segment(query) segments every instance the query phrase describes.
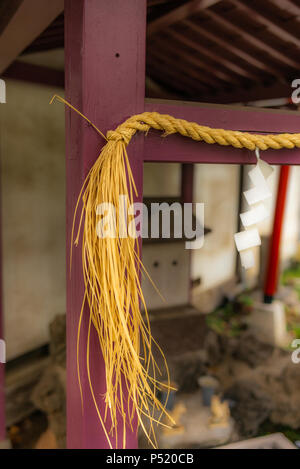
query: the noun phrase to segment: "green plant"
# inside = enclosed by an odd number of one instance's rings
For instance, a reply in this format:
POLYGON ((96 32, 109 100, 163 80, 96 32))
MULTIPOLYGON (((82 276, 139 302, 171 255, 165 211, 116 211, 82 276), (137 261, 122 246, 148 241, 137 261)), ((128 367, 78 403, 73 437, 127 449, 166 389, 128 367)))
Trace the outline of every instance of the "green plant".
POLYGON ((239 335, 244 328, 244 325, 240 316, 237 312, 235 308, 235 304, 231 302, 227 302, 227 303, 206 316, 206 320, 207 326, 216 332, 216 333, 226 335, 230 337, 235 337, 239 335))
POLYGON ((254 302, 253 298, 250 296, 246 294, 242 294, 237 298, 238 302, 244 305, 249 307, 253 306, 254 302))

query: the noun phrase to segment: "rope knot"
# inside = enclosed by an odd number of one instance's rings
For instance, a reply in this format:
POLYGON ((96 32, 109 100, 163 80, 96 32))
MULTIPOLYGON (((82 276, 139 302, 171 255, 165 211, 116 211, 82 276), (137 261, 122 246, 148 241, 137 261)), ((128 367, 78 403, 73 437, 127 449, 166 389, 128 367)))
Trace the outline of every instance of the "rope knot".
POLYGON ((114 140, 116 141, 123 140, 123 136, 120 132, 113 130, 109 130, 106 134, 107 141, 108 140, 114 140))
POLYGON ((109 130, 106 135, 107 140, 120 141, 124 141, 126 145, 128 145, 132 136, 131 132, 130 131, 126 131, 126 129, 122 129, 122 131, 118 130, 109 130))

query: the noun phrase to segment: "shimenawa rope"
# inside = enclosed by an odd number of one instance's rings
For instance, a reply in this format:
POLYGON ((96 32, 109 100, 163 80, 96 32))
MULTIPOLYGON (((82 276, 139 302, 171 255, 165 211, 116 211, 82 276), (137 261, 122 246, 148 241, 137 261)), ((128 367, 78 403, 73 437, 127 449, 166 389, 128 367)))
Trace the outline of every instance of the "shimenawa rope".
MULTIPOLYGON (((157 390, 171 390, 168 368, 163 353, 152 337, 148 315, 140 280, 140 271, 146 272, 140 260, 137 238, 129 237, 101 238, 97 236, 97 226, 99 219, 96 208, 103 203, 108 203, 117 208, 120 216, 119 195, 125 196, 130 206, 133 201, 133 194, 136 189, 128 158, 126 147, 137 131, 148 132, 151 128, 162 131, 164 136, 177 133, 194 140, 211 144, 230 145, 236 148, 246 148, 250 150, 257 148, 261 150, 300 147, 300 134, 259 135, 236 131, 215 129, 154 112, 147 112, 131 117, 112 131, 108 131, 105 137, 99 129, 85 116, 64 99, 55 95, 50 102, 56 98, 76 112, 93 126, 95 130, 105 138, 106 142, 99 156, 88 174, 78 198, 74 216, 72 240, 76 230, 75 245, 81 242, 83 276, 85 290, 78 327, 77 358, 79 385, 81 389, 80 371, 78 358, 80 343, 82 318, 85 311, 84 306, 88 305, 89 323, 86 353, 86 364, 90 389, 98 416, 110 446, 112 447, 110 435, 114 435, 118 446, 117 438, 120 432, 122 436, 122 446, 126 448, 126 431, 133 428, 133 422, 136 415, 151 444, 156 447, 154 423, 174 423, 157 397, 157 390), (94 392, 90 372, 89 357, 91 324, 95 328, 104 360, 106 377, 105 415, 101 415, 94 392), (156 377, 160 372, 153 356, 152 346, 156 346, 162 355, 166 367, 167 385, 159 382, 156 377), (129 403, 123 400, 123 388, 127 390, 129 403), (118 428, 119 414, 122 418, 122 429, 118 428), (107 427, 107 415, 110 415, 110 431, 107 427), (149 418, 149 427, 145 425, 144 417, 149 418), (140 304, 144 306, 144 315, 141 311, 140 304), (163 415, 167 416, 165 422, 161 421, 163 415), (81 215, 76 214, 80 208, 81 215)), ((116 234, 125 220, 117 216, 116 234)))

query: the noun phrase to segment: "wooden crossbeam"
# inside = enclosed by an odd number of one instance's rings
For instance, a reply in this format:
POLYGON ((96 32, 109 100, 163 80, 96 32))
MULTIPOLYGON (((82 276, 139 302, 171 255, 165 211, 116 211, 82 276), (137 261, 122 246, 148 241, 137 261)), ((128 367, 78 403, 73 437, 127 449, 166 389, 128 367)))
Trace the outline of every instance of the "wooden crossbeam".
POLYGON ((172 67, 168 66, 168 65, 161 62, 157 54, 151 54, 148 59, 147 68, 147 72, 151 78, 157 79, 156 81, 164 83, 164 79, 173 84, 174 89, 179 91, 184 95, 197 95, 202 92, 207 92, 208 88, 204 87, 202 83, 197 83, 189 77, 172 70, 172 67))
MULTIPOLYGON (((299 63, 294 59, 289 57, 274 47, 273 47, 266 43, 237 24, 230 21, 223 16, 209 10, 205 10, 205 14, 217 24, 222 26, 228 29, 233 33, 235 33, 244 38, 251 45, 261 50, 266 53, 277 62, 280 62, 290 67, 298 69, 299 63)), ((267 54, 266 57, 267 60, 267 54)))
MULTIPOLYGON (((212 127, 259 133, 295 133, 299 131, 300 125, 300 113, 289 111, 257 109, 244 107, 223 106, 195 103, 185 103, 181 101, 145 100, 145 110, 154 111, 212 127)), ((192 140, 175 134, 164 138, 160 132, 150 131, 145 139, 144 152, 144 162, 206 163, 217 164, 254 164, 256 160, 255 152, 245 149, 238 149, 228 146, 222 146, 215 144, 210 145, 192 140)), ((262 158, 271 164, 285 164, 300 165, 300 149, 289 150, 283 149, 281 150, 268 150, 260 153, 262 158)))
POLYGON ((20 61, 16 61, 8 67, 4 72, 3 77, 32 83, 54 87, 64 88, 64 71, 56 70, 49 67, 41 66, 25 62, 20 61))
POLYGON ((181 33, 169 29, 168 34, 175 38, 180 42, 184 44, 194 50, 197 51, 207 57, 216 61, 217 63, 222 65, 228 71, 234 74, 247 79, 251 79, 254 81, 258 81, 258 77, 253 73, 241 67, 236 63, 225 58, 220 54, 216 53, 213 49, 202 46, 200 41, 197 42, 181 33))
POLYGON ((225 50, 236 56, 237 60, 241 58, 248 64, 253 67, 264 72, 265 73, 277 77, 282 81, 285 81, 283 75, 275 68, 261 60, 249 51, 246 51, 237 44, 233 42, 228 41, 221 37, 217 31, 211 31, 207 28, 203 27, 199 25, 195 22, 190 20, 186 20, 182 23, 184 25, 197 33, 200 37, 202 36, 212 41, 225 50))
POLYGON ((146 85, 146 96, 150 98, 171 99, 179 99, 180 97, 178 94, 170 92, 167 88, 158 83, 150 77, 146 75, 145 83, 146 85))
POLYGON ((0 34, 3 34, 2 33, 11 19, 14 15, 21 4, 23 0, 0 0, 0 34))
POLYGON ((172 45, 166 40, 162 45, 159 41, 155 42, 155 47, 159 48, 160 52, 165 54, 166 61, 172 62, 178 66, 181 64, 185 74, 192 76, 197 80, 208 80, 211 85, 219 88, 221 86, 227 83, 231 85, 235 83, 241 83, 233 77, 232 77, 215 67, 211 65, 204 59, 202 59, 198 56, 190 52, 185 51, 179 55, 177 55, 181 45, 178 41, 174 40, 172 45), (200 69, 203 73, 198 73, 200 69))
POLYGON ((300 43, 300 39, 293 34, 285 27, 283 22, 282 25, 278 24, 275 20, 271 20, 269 16, 263 9, 259 10, 255 6, 255 8, 250 4, 246 4, 238 0, 230 0, 232 4, 236 6, 238 10, 242 11, 248 15, 254 20, 256 20, 258 24, 262 24, 266 26, 269 30, 281 39, 285 40, 299 47, 300 43))
POLYGON ((51 0, 51 2, 47 2, 47 6, 45 8, 45 2, 38 0, 23 0, 19 7, 3 31, 0 38, 0 74, 2 74, 6 69, 27 46, 46 29, 46 27, 64 10, 64 0, 51 0))
POLYGON ((282 10, 291 14, 291 15, 298 16, 300 15, 300 6, 290 0, 269 0, 269 2, 277 7, 282 10))
MULTIPOLYGON (((231 86, 235 84, 239 85, 241 83, 241 79, 234 74, 230 73, 226 70, 218 65, 220 63, 212 63, 212 57, 209 50, 201 47, 201 45, 197 50, 201 55, 190 50, 184 50, 183 56, 195 67, 201 67, 212 74, 213 78, 215 77, 219 80, 226 83, 230 84, 231 86)), ((170 41, 168 41, 176 50, 180 50, 180 46, 184 45, 190 48, 190 42, 188 38, 177 36, 177 34, 168 31, 168 35, 170 35, 170 41)))
POLYGON ((276 82, 274 84, 267 86, 260 85, 260 84, 249 87, 235 87, 234 90, 228 91, 224 91, 217 93, 208 93, 201 95, 199 100, 208 103, 226 104, 241 103, 247 103, 253 101, 268 99, 281 98, 285 98, 289 99, 291 95, 292 90, 290 84, 284 84, 276 82))
MULTIPOLYGON (((207 77, 204 72, 202 73, 194 69, 188 64, 185 68, 185 73, 180 73, 175 65, 178 59, 167 55, 157 48, 153 48, 150 55, 152 61, 152 57, 154 57, 158 60, 157 64, 159 65, 158 71, 159 75, 162 72, 168 76, 172 75, 171 76, 180 83, 187 83, 191 90, 195 90, 196 92, 202 89, 207 90, 213 90, 214 87, 210 79, 210 73, 207 77)), ((221 84, 217 81, 218 86, 221 84)), ((175 85, 177 84, 176 80, 174 84, 175 85)), ((186 63, 183 61, 184 65, 186 63)))
POLYGON ((193 0, 177 8, 172 10, 166 14, 153 21, 148 25, 147 30, 147 38, 155 34, 173 24, 183 20, 196 13, 202 10, 210 7, 219 2, 221 0, 193 0))

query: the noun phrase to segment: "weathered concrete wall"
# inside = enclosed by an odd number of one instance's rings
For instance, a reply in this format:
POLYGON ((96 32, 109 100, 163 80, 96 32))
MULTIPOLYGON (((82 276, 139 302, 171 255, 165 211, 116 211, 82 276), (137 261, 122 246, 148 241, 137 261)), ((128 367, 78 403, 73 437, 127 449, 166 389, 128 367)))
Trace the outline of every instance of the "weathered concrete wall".
POLYGON ((196 165, 195 170, 195 178, 194 201, 205 203, 205 225, 213 231, 205 237, 203 248, 192 253, 192 278, 201 277, 201 282, 200 290, 209 289, 229 280, 234 274, 235 270, 236 254, 233 235, 236 231, 237 223, 238 196, 239 178, 239 166, 231 165, 196 165))
POLYGON ((144 163, 144 170, 143 193, 145 197, 176 197, 180 196, 181 186, 181 165, 176 163, 144 163))
POLYGON ((48 325, 52 318, 59 313, 65 313, 65 172, 64 149, 64 110, 62 106, 47 104, 55 91, 44 87, 7 80, 7 104, 1 106, 1 167, 3 242, 3 269, 5 332, 8 360, 45 343, 48 339, 48 325))

